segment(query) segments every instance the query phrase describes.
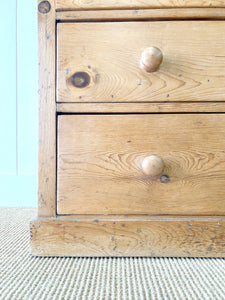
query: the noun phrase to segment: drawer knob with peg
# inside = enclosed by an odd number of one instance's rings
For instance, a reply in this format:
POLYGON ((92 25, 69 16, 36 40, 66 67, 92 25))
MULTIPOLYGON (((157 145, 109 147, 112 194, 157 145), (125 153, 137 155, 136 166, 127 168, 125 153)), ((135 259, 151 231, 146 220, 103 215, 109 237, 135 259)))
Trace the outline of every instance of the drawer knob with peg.
POLYGON ((145 157, 143 161, 142 162, 142 170, 146 176, 147 175, 153 177, 158 176, 163 173, 164 165, 163 159, 155 155, 150 155, 152 156, 145 157))
POLYGON ((163 60, 163 56, 162 52, 159 48, 155 47, 149 47, 145 49, 142 54, 141 57, 140 67, 147 72, 155 72, 159 67, 163 60))

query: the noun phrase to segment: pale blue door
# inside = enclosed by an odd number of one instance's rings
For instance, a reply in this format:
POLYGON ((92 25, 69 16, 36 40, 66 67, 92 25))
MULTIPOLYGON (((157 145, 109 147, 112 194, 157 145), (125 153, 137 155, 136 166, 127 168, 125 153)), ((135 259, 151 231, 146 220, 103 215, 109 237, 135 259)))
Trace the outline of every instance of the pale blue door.
POLYGON ((37 22, 36 5, 37 1, 23 0, 9 0, 1 2, 0 17, 0 93, 1 97, 0 102, 0 160, 0 206, 36 206, 37 184, 37 134, 38 114, 37 106, 38 102, 37 93, 38 88, 37 61, 37 22))

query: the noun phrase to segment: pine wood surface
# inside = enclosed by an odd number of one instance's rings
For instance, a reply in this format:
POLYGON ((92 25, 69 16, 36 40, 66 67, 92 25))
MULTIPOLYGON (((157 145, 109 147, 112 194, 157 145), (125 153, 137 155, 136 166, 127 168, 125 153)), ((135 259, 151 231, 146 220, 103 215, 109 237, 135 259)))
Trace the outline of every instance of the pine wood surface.
POLYGON ((87 23, 59 23, 57 32, 58 36, 57 45, 57 102, 169 102, 180 101, 184 102, 193 101, 225 101, 224 71, 225 67, 224 53, 225 41, 224 37, 225 27, 225 21, 166 21, 164 22, 141 22, 87 23), (155 72, 148 73, 140 68, 141 55, 146 47, 156 46, 162 51, 164 58, 159 70, 155 72), (72 82, 73 75, 80 72, 89 78, 85 87, 75 87, 72 82))
POLYGON ((126 0, 75 0, 56 0, 56 10, 73 10, 104 9, 119 9, 117 8, 123 9, 130 8, 128 9, 149 8, 158 8, 179 7, 225 7, 225 0, 185 0, 187 1, 179 0, 133 0, 134 1, 126 0))
POLYGON ((168 103, 57 103, 57 112, 62 113, 161 113, 194 112, 225 112, 225 103, 221 102, 211 102, 203 103, 205 102, 185 103, 173 103, 168 103))
MULTIPOLYGON (((38 20, 39 28, 38 32, 39 46, 39 111, 39 148, 38 153, 39 165, 38 169, 39 173, 38 178, 38 215, 42 217, 45 216, 51 217, 56 215, 56 138, 56 115, 55 92, 55 17, 54 0, 49 1, 51 8, 48 13, 42 13, 38 12, 38 20)), ((38 4, 42 2, 38 0, 38 4)), ((46 9, 44 5, 42 9, 46 9)))
POLYGON ((138 256, 191 257, 225 257, 225 218, 196 218, 192 217, 186 218, 178 217, 180 218, 170 217, 165 218, 159 217, 98 217, 100 216, 83 218, 78 216, 70 216, 72 217, 42 218, 36 219, 31 222, 31 246, 33 255, 42 256, 138 256))
POLYGON ((224 199, 225 189, 225 114, 166 114, 100 115, 59 115, 58 120, 58 162, 57 185, 57 214, 181 214, 216 215, 225 213, 225 203, 224 199), (145 156, 156 155, 162 158, 165 166, 162 173, 169 177, 169 182, 165 183, 163 178, 156 177, 152 178, 143 174, 141 165, 145 156))
POLYGON ((101 10, 79 11, 60 11, 56 12, 56 20, 61 21, 111 21, 146 20, 169 20, 182 19, 180 20, 195 19, 201 20, 208 19, 206 20, 212 19, 216 20, 225 19, 225 8, 170 8, 168 9, 145 9, 123 10, 101 10))
POLYGON ((30 222, 32 255, 41 256, 150 256, 225 257, 225 205, 224 199, 225 131, 224 102, 225 98, 224 75, 224 29, 225 5, 225 0, 190 0, 184 1, 154 0, 134 1, 70 0, 38 1, 39 43, 39 164, 38 217, 30 222), (149 74, 140 68, 140 61, 143 51, 150 46, 158 47, 162 52, 164 59, 158 71, 149 74), (142 168, 143 159, 153 154, 163 158, 163 178, 144 175, 142 168), (58 156, 56 161, 56 137, 58 141, 58 156), (60 113, 57 124, 56 112, 60 113), (80 76, 73 76, 77 71, 80 76), (113 115, 105 113, 118 113, 113 115))

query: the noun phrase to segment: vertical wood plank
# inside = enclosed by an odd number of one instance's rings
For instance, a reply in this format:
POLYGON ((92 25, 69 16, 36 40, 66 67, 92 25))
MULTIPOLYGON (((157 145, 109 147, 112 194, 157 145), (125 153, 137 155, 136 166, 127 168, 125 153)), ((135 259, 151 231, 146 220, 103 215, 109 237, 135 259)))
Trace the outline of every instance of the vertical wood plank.
POLYGON ((3 1, 0 11, 0 36, 1 40, 0 55, 0 67, 1 65, 0 80, 1 102, 0 109, 1 114, 0 121, 0 174, 16 174, 16 1, 14 0, 3 1))
POLYGON ((39 148, 38 152, 39 160, 38 201, 38 213, 39 217, 56 216, 56 115, 55 92, 55 11, 54 0, 46 1, 42 1, 38 0, 38 27, 39 49, 39 148))
POLYGON ((17 65, 18 83, 17 87, 18 117, 17 127, 18 139, 18 175, 31 174, 37 174, 37 148, 38 132, 37 128, 38 120, 38 64, 37 41, 37 6, 35 1, 25 0, 17 0, 17 65))

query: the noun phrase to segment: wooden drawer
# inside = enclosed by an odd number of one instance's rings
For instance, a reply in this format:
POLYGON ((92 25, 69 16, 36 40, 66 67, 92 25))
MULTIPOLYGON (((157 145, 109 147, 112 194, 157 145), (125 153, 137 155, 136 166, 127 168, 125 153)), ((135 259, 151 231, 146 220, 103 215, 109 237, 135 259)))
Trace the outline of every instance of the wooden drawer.
POLYGON ((105 23, 59 23, 57 35, 57 102, 142 102, 207 101, 225 101, 225 58, 225 40, 224 36, 225 28, 225 21, 164 21, 162 22, 113 22, 105 23), (163 52, 163 61, 159 69, 154 72, 147 72, 140 67, 140 61, 143 51, 150 46, 158 47, 163 52))
POLYGON ((225 214, 225 114, 121 114, 87 115, 59 115, 58 120, 58 163, 57 186, 57 214, 140 214, 221 215, 225 214), (142 168, 143 159, 153 154, 162 158, 164 162, 164 168, 161 176, 150 177, 144 174, 142 168))
POLYGON ((168 0, 132 0, 134 1, 126 0, 81 0, 77 1, 71 0, 56 0, 56 10, 63 10, 72 9, 76 10, 99 9, 114 9, 118 8, 119 9, 152 8, 184 7, 225 7, 225 0, 213 0, 215 1, 209 0, 178 0, 174 1, 168 0))

